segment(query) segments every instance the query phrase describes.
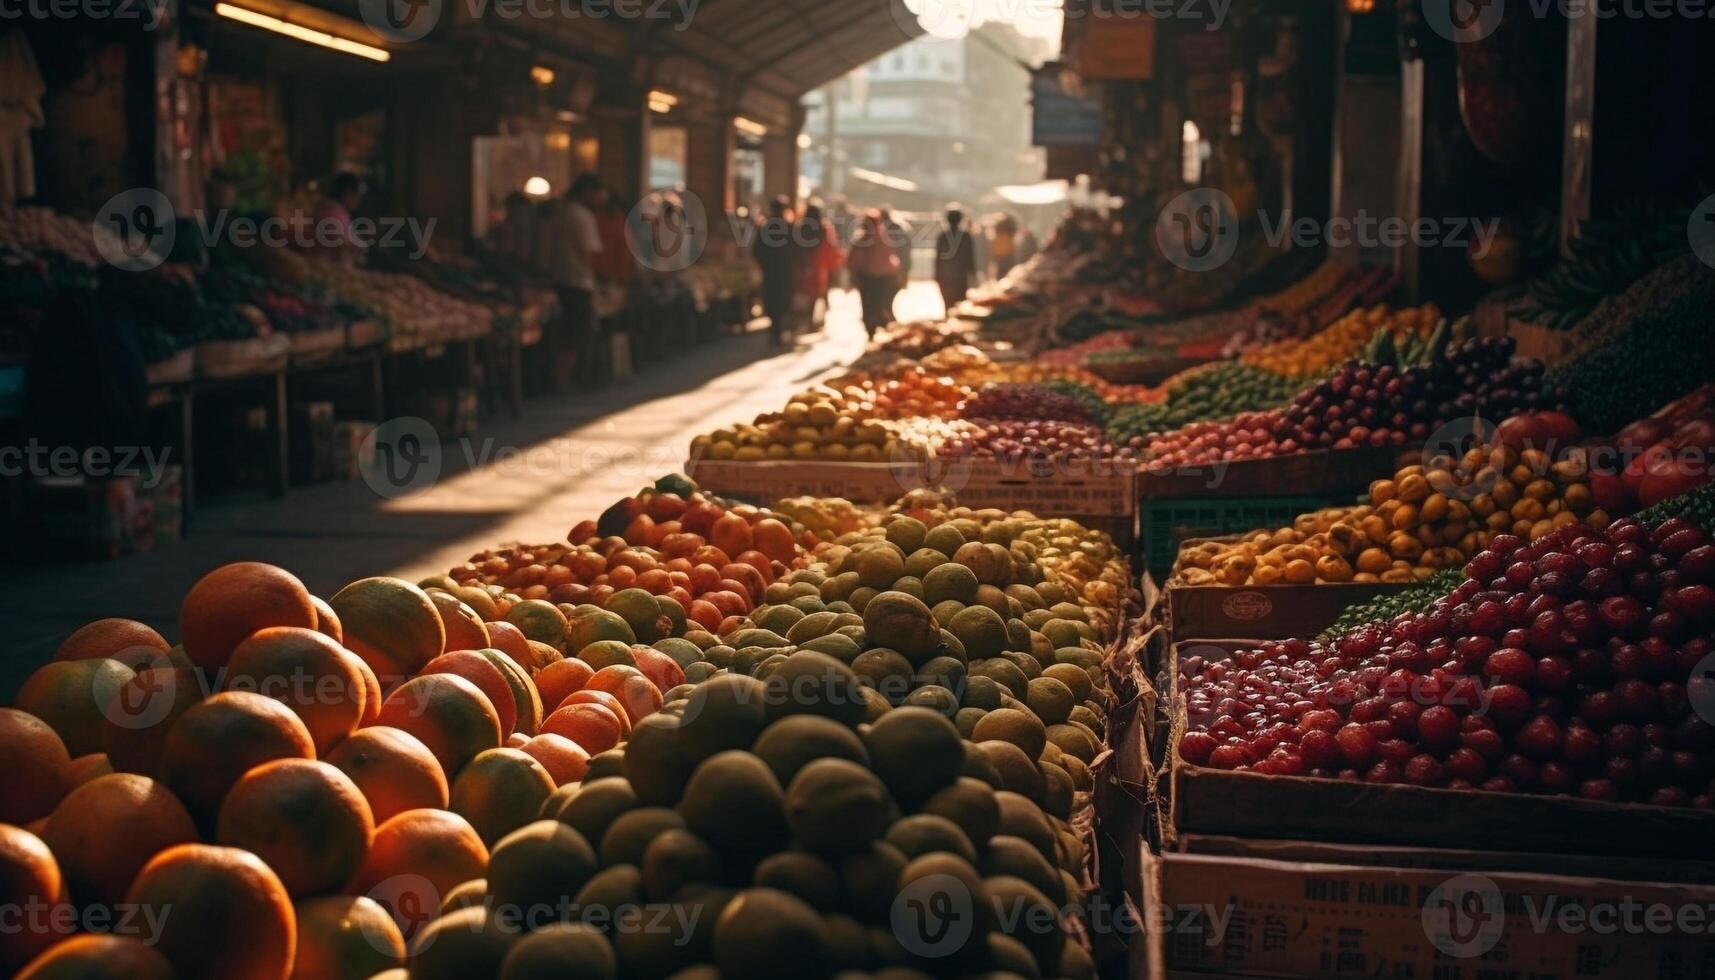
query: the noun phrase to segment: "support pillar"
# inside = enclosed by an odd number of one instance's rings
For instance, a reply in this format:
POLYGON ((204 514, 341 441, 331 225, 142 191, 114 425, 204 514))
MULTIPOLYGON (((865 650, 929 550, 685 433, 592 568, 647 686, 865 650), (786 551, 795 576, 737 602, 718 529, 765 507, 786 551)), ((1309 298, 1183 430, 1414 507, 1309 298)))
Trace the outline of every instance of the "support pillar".
POLYGON ((710 118, 693 120, 687 123, 687 189, 699 197, 710 214, 721 213, 730 210, 735 206, 732 177, 733 156, 736 144, 731 114, 723 114, 710 118))

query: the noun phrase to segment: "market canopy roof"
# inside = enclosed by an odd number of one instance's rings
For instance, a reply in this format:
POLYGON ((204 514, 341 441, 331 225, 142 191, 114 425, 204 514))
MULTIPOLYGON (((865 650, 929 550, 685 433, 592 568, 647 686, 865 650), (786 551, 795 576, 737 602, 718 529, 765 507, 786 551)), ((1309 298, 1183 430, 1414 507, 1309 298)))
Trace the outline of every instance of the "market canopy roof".
POLYGON ((903 0, 702 0, 681 31, 671 28, 654 31, 653 39, 681 54, 710 64, 747 86, 754 86, 794 100, 925 33, 903 0))

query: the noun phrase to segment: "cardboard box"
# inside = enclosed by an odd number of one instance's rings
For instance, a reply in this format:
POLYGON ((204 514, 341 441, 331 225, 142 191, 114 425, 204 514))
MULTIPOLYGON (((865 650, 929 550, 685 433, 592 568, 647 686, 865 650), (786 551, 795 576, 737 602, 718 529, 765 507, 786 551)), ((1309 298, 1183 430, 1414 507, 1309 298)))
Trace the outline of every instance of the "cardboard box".
POLYGON ((1240 460, 1204 467, 1178 469, 1166 472, 1140 471, 1137 488, 1141 499, 1225 498, 1299 496, 1316 496, 1334 499, 1364 495, 1373 481, 1391 476, 1406 462, 1421 463, 1421 447, 1389 447, 1336 450, 1316 450, 1288 455, 1240 460))
POLYGON ((1703 977, 1715 966, 1715 943, 1709 942, 1709 923, 1715 920, 1715 887, 1515 872, 1484 873, 1444 869, 1379 867, 1171 853, 1148 857, 1144 976, 1165 977, 1174 973, 1280 977, 1541 978, 1610 977, 1632 980, 1703 977))
POLYGON ((1429 788, 1217 770, 1186 764, 1179 758, 1178 743, 1188 726, 1177 684, 1179 664, 1192 648, 1206 658, 1249 646, 1249 640, 1176 641, 1162 685, 1169 718, 1164 777, 1157 780, 1172 816, 1167 835, 1200 834, 1418 847, 1621 856, 1689 860, 1715 860, 1715 813, 1691 808, 1600 802, 1568 797, 1429 788))
POLYGON ((1428 848, 1236 837, 1184 833, 1176 838, 1173 850, 1178 853, 1301 862, 1456 871, 1515 872, 1615 878, 1622 880, 1703 884, 1715 883, 1715 861, 1638 858, 1608 855, 1587 855, 1530 851, 1484 851, 1465 848, 1428 848))
POLYGON ((1286 584, 1262 586, 1193 586, 1168 582, 1165 618, 1175 637, 1202 638, 1275 639, 1316 636, 1333 624, 1350 606, 1410 588, 1412 584, 1376 583, 1286 584))
POLYGON ((139 504, 136 477, 130 476, 99 478, 80 476, 36 478, 30 482, 26 510, 38 553, 55 558, 109 560, 148 549, 153 545, 147 509, 139 504))
POLYGON ((802 495, 842 497, 859 504, 891 503, 908 492, 927 486, 949 488, 963 506, 1029 511, 1041 517, 1079 517, 1132 518, 1136 512, 1135 474, 1130 467, 1102 462, 1053 471, 990 459, 935 460, 926 465, 916 461, 867 463, 780 460, 749 462, 706 459, 688 460, 684 471, 703 488, 717 494, 758 497, 770 500, 802 495))
POLYGON ((362 479, 364 469, 371 461, 364 458, 362 446, 377 427, 377 423, 370 421, 344 421, 335 423, 333 439, 330 454, 332 460, 333 478, 349 482, 362 479))

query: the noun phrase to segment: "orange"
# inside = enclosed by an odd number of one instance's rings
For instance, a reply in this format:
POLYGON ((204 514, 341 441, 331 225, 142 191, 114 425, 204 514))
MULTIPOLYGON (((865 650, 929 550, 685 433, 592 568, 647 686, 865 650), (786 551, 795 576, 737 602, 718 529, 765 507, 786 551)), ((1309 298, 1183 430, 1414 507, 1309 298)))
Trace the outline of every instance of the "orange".
POLYGON ((228 792, 217 819, 217 841, 248 850, 264 860, 294 897, 331 891, 342 887, 361 863, 375 826, 369 806, 356 784, 339 769, 325 762, 300 759, 281 759, 252 768, 228 792))
POLYGON ((797 541, 790 528, 779 520, 772 518, 766 518, 757 522, 752 528, 754 549, 766 555, 768 559, 790 564, 797 556, 797 541))
POLYGON ((199 840, 190 814, 166 786, 148 777, 129 773, 103 776, 71 792, 48 819, 41 836, 58 858, 70 891, 79 903, 111 904, 122 899, 140 869, 158 853, 173 845, 199 840))
POLYGON ((224 689, 257 693, 282 703, 301 719, 310 733, 319 755, 356 730, 363 718, 367 688, 365 679, 342 647, 323 633, 304 628, 277 627, 260 630, 233 649, 224 677, 224 689))
POLYGON ((273 626, 316 628, 317 616, 310 595, 299 579, 283 569, 259 562, 237 562, 214 569, 196 583, 182 601, 179 619, 181 642, 194 665, 211 669, 223 666, 235 646, 258 630, 273 626))
POLYGON ((615 696, 605 691, 585 689, 571 693, 556 708, 562 708, 574 704, 596 704, 608 708, 617 718, 621 726, 623 739, 629 737, 632 727, 624 706, 615 696))
POLYGON ((175 980, 174 968, 159 951, 136 938, 112 935, 86 934, 74 936, 60 943, 28 965, 14 980, 175 980))
POLYGON ((141 670, 118 690, 106 709, 103 743, 114 770, 152 776, 158 772, 162 747, 172 726, 184 712, 207 697, 206 680, 201 670, 185 667, 166 667, 141 670))
POLYGON ((480 689, 464 678, 453 674, 430 674, 414 678, 401 686, 384 700, 377 723, 412 733, 428 747, 449 777, 455 777, 465 764, 479 753, 503 744, 499 716, 480 689))
POLYGON ((488 648, 475 651, 500 669, 512 690, 517 715, 511 732, 532 735, 539 729, 543 716, 543 703, 535 684, 526 670, 499 650, 488 648))
POLYGON ((501 618, 501 614, 492 595, 479 586, 465 585, 449 590, 449 594, 466 604, 486 623, 490 623, 501 618))
POLYGON ((535 758, 519 749, 502 747, 482 752, 466 766, 451 786, 450 809, 468 820, 487 846, 492 846, 508 833, 536 819, 543 803, 556 787, 555 780, 535 758))
POLYGON ((134 671, 123 663, 110 659, 49 662, 26 678, 16 697, 16 707, 46 721, 61 738, 68 752, 74 757, 104 750, 106 720, 103 712, 118 690, 134 677, 134 671))
POLYGON ((65 936, 55 929, 53 921, 64 894, 61 871, 50 848, 37 836, 19 827, 0 823, 0 907, 23 911, 23 916, 0 927, 0 970, 15 970, 65 936), (28 910, 41 908, 44 914, 36 915, 28 910))
POLYGON ((550 733, 544 733, 531 738, 520 749, 539 762, 558 786, 581 781, 588 770, 589 753, 576 743, 562 736, 550 733))
POLYGON ((568 695, 584 688, 594 671, 586 662, 575 658, 569 658, 550 665, 536 674, 533 680, 544 704, 558 706, 568 695))
POLYGON ((383 698, 379 680, 371 667, 357 655, 348 651, 343 651, 346 658, 359 673, 363 680, 365 691, 364 707, 361 726, 373 725, 378 716, 383 698))
POLYGON ((281 703, 251 692, 219 692, 186 710, 169 732, 162 749, 160 779, 175 792, 204 831, 214 828, 219 807, 228 790, 252 767, 280 758, 315 758, 313 739, 301 720, 281 703))
POLYGON ((199 844, 182 844, 158 854, 140 871, 125 900, 139 907, 172 910, 158 925, 155 948, 164 955, 182 980, 284 980, 290 975, 296 946, 295 917, 289 896, 278 878, 259 857, 240 849, 199 844))
POLYGON ((498 716, 503 734, 509 734, 515 729, 517 718, 517 701, 511 684, 501 669, 475 649, 465 648, 441 655, 423 666, 418 676, 442 673, 460 676, 474 684, 486 697, 498 716))
POLYGON ((488 632, 481 618, 470 606, 451 594, 441 591, 428 592, 440 616, 446 634, 445 651, 479 650, 490 646, 488 632))
POLYGON ((404 939, 387 910, 371 899, 360 896, 332 895, 300 901, 296 907, 298 943, 292 975, 293 980, 364 980, 403 964, 406 954, 404 939))
POLYGON ((369 804, 374 821, 379 824, 406 810, 425 808, 446 808, 449 797, 448 782, 438 762, 428 748, 414 736, 397 728, 375 726, 361 730, 335 747, 325 760, 346 774, 360 790, 369 804))
POLYGON ((659 691, 666 692, 685 682, 684 671, 670 655, 650 647, 637 646, 632 649, 638 668, 659 691))
POLYGON ((577 744, 592 756, 613 748, 619 744, 624 733, 619 717, 612 710, 597 704, 577 703, 558 709, 543 722, 543 733, 560 735, 577 744))
POLYGON ((345 646, 363 658, 375 671, 385 689, 414 674, 426 663, 445 650, 446 632, 434 603, 422 589, 401 579, 374 576, 349 584, 329 600, 343 627, 345 646))
POLYGON ((489 853, 478 834, 462 816, 444 810, 418 809, 398 814, 377 827, 366 859, 345 889, 348 894, 367 896, 387 908, 407 940, 437 915, 443 897, 459 884, 485 875, 489 853))
POLYGON ((0 822, 22 825, 46 816, 71 789, 70 757, 61 738, 47 723, 29 713, 11 708, 0 708, 0 774, 0 822))
POLYGON ((140 647, 149 650, 165 652, 170 646, 160 634, 149 626, 134 620, 119 618, 106 618, 89 623, 70 634, 57 648, 52 660, 59 661, 108 658, 140 647))
POLYGON ((606 691, 618 699, 624 707, 626 715, 633 725, 662 707, 663 699, 661 691, 637 668, 621 665, 613 665, 599 670, 592 677, 586 688, 593 690, 606 691))
POLYGON ((530 651, 530 662, 527 669, 533 674, 565 658, 564 654, 553 646, 536 640, 528 640, 527 644, 530 651))
POLYGON ((535 656, 526 637, 518 627, 506 621, 491 621, 486 624, 490 647, 501 651, 513 660, 533 676, 535 672, 534 666, 535 656))
POLYGON ((106 753, 93 753, 71 760, 70 772, 74 788, 85 784, 101 776, 111 774, 115 771, 106 753))
POLYGON ((326 601, 318 596, 311 595, 311 601, 316 614, 316 630, 328 636, 337 643, 343 643, 344 638, 342 623, 337 615, 326 601))

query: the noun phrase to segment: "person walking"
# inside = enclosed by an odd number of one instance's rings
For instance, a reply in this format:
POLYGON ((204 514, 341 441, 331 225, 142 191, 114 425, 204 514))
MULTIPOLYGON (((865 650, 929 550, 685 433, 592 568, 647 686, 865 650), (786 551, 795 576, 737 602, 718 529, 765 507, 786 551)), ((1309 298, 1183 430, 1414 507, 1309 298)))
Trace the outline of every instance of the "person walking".
POLYGON ((805 215, 795 230, 795 242, 801 248, 795 313, 803 323, 806 318, 811 325, 819 327, 825 319, 827 301, 832 279, 845 262, 844 251, 836 241, 836 232, 826 220, 820 206, 813 203, 806 207, 805 215))
POLYGON ((793 307, 800 251, 794 239, 789 200, 783 196, 775 198, 770 204, 768 215, 756 229, 752 253, 761 271, 764 313, 770 319, 770 339, 775 346, 783 346, 793 327, 793 307))
POLYGON ((993 279, 1003 279, 1016 264, 1017 222, 1011 215, 1003 213, 996 216, 992 224, 989 253, 993 279))
POLYGON ((578 176, 555 212, 549 242, 549 270, 557 284, 562 310, 550 363, 555 390, 563 390, 574 377, 583 384, 594 384, 599 378, 595 363, 599 331, 594 308, 594 296, 597 285, 596 265, 603 246, 596 214, 607 198, 604 186, 592 173, 578 176))
POLYGON ((868 335, 873 337, 877 330, 891 322, 893 298, 899 290, 900 261, 888 238, 881 211, 870 211, 853 243, 847 263, 860 296, 863 322, 868 335))
POLYGON ((896 219, 892 207, 882 209, 883 229, 886 240, 898 259, 899 269, 895 294, 908 288, 913 265, 911 230, 896 219))
POLYGON ((964 214, 955 204, 946 211, 946 228, 938 235, 935 254, 935 278, 940 289, 947 315, 951 316, 953 309, 964 300, 977 274, 975 240, 963 229, 964 214))

